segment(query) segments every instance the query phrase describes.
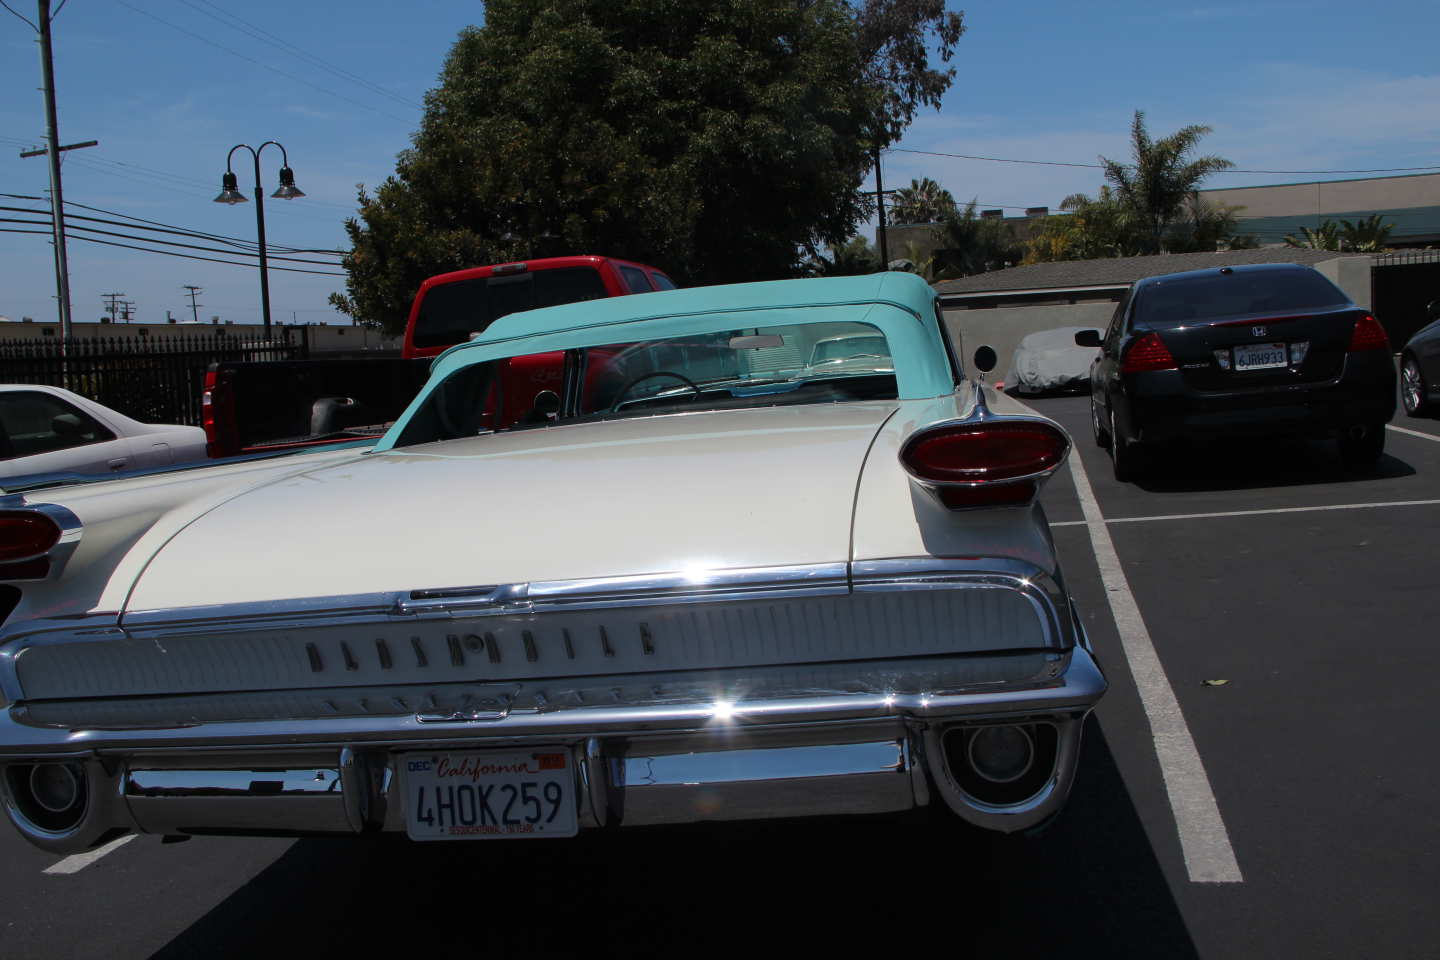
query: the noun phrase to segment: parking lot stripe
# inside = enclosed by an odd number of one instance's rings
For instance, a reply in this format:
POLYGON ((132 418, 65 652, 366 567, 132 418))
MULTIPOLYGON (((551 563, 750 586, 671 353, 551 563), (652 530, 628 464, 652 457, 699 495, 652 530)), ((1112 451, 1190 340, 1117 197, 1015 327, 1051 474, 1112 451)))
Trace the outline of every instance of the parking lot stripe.
POLYGON ((66 857, 46 868, 41 872, 52 875, 64 875, 73 874, 90 865, 109 853, 117 849, 135 838, 137 834, 127 834, 119 838, 93 850, 87 852, 66 857))
MULTIPOLYGON (((1353 503, 1217 512, 1113 518, 1104 518, 1104 523, 1109 524, 1202 519, 1265 515, 1364 509, 1373 508, 1431 506, 1440 505, 1440 499, 1353 503)), ((1085 525, 1087 520, 1052 522, 1050 527, 1059 527, 1085 525)))
POLYGON ((1424 432, 1406 428, 1399 427, 1392 424, 1387 424, 1387 429, 1399 433, 1438 442, 1440 442, 1440 436, 1424 432))
POLYGON ((1244 882, 1230 840, 1197 748, 1139 610, 1078 453, 1070 456, 1071 473, 1117 630, 1148 721, 1177 830, 1189 880, 1202 883, 1235 883, 1244 882))

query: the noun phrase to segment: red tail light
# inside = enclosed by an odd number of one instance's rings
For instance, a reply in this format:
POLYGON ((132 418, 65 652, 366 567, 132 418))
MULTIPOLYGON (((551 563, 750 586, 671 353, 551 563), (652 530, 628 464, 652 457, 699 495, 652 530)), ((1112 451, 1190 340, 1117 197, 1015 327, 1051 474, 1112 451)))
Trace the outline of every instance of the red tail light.
POLYGON ((213 458, 233 456, 241 452, 235 414, 232 388, 216 370, 207 370, 205 377, 201 403, 201 425, 205 432, 207 440, 207 456, 213 458))
POLYGON ((907 441, 900 454, 903 465, 915 478, 934 484, 1000 484, 1046 472, 1060 463, 1068 448, 1068 440, 1058 428, 1041 421, 982 421, 973 423, 950 425, 918 434, 907 441))
POLYGON ((40 513, 17 511, 2 511, 0 515, 0 563, 16 563, 43 556, 59 541, 62 531, 55 521, 40 513))
POLYGON ((1121 364, 1121 373, 1131 373, 1175 369, 1178 365, 1158 334, 1151 332, 1136 340, 1126 352, 1121 364))
POLYGON ((1382 325, 1371 314, 1365 314, 1356 322, 1348 348, 1349 353, 1370 350, 1382 349, 1388 352, 1390 348, 1388 337, 1382 325))
POLYGON ((206 432, 207 440, 213 443, 215 438, 214 390, 216 386, 217 376, 216 370, 206 371, 201 401, 202 419, 202 426, 206 432))

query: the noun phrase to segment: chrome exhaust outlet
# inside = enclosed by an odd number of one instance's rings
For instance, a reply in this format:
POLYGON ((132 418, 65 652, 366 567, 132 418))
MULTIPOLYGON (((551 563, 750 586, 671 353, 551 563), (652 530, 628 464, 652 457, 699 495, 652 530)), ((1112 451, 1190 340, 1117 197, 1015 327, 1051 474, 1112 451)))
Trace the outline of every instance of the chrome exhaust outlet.
POLYGON ((939 794, 956 815, 982 828, 1012 833, 1038 825, 1058 811, 1069 791, 1078 754, 1084 715, 1076 716, 984 719, 945 726, 932 725, 925 731, 925 757, 939 794))
POLYGON ((31 843, 50 852, 68 854, 86 850, 119 833, 128 832, 132 826, 118 798, 117 780, 94 758, 49 758, 7 764, 0 775, 0 802, 16 827, 31 843))

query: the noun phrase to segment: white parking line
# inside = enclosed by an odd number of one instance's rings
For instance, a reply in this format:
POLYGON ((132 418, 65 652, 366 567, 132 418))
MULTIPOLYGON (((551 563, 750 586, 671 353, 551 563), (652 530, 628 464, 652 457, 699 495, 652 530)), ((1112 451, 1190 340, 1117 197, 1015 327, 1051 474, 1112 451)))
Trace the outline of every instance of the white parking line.
POLYGON ((1193 882, 1218 883, 1243 883, 1243 878, 1198 751, 1132 593, 1078 453, 1070 457, 1071 474, 1084 513, 1092 545, 1117 630, 1148 721, 1178 833, 1189 879, 1193 882))
POLYGON ((73 874, 90 865, 109 853, 136 838, 136 834, 127 834, 102 846, 84 853, 68 856, 46 868, 41 872, 52 875, 64 875, 73 874))
POLYGON ((1433 441, 1440 442, 1440 436, 1424 432, 1406 428, 1399 427, 1392 424, 1387 424, 1387 429, 1403 434, 1433 441))
MULTIPOLYGON (((1104 523, 1109 524, 1217 518, 1332 511, 1390 507, 1431 506, 1440 505, 1440 499, 1338 504, 1187 514, 1159 515, 1139 517, 1103 518, 1104 523)), ((1063 527, 1085 525, 1088 520, 1052 522, 1050 527, 1063 527)))

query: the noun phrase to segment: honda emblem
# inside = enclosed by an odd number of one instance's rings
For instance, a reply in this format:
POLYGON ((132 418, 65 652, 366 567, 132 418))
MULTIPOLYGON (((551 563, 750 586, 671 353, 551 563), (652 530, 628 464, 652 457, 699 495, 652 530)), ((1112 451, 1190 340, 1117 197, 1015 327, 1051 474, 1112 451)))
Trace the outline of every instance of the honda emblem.
POLYGON ((1257 325, 1252 327, 1252 334, 1257 337, 1263 337, 1267 335, 1267 327, 1262 325, 1257 325))

